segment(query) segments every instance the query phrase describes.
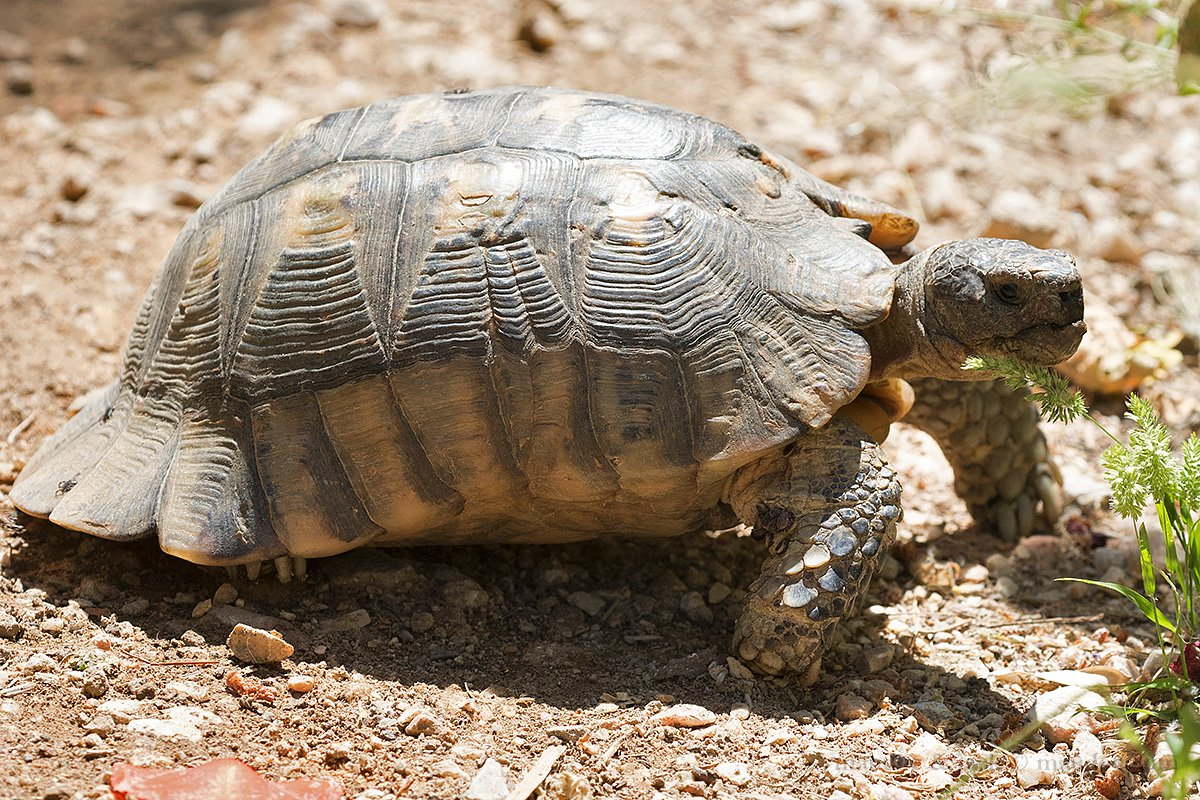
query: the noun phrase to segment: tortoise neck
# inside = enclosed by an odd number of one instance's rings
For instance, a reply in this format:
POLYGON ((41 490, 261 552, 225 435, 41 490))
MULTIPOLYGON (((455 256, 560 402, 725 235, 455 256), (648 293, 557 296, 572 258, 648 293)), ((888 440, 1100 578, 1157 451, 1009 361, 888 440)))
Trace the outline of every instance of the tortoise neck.
POLYGON ((892 378, 911 379, 927 377, 961 377, 960 362, 956 357, 957 347, 937 330, 936 319, 930 315, 926 299, 927 272, 926 265, 931 249, 917 254, 902 265, 898 271, 891 310, 886 318, 862 332, 868 341, 872 356, 871 381, 892 378))

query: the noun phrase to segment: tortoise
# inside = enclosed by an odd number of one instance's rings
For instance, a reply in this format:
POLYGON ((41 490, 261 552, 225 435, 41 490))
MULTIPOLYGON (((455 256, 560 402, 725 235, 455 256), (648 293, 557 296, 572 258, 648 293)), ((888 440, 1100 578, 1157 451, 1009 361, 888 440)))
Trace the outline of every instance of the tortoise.
POLYGON ((1080 277, 1069 254, 996 238, 953 242, 892 259, 917 234, 917 222, 894 208, 844 191, 704 117, 617 96, 521 87, 408 96, 302 122, 234 176, 184 227, 136 316, 119 379, 100 391, 34 454, 10 493, 18 509, 70 529, 120 541, 156 534, 163 551, 203 565, 244 565, 253 578, 272 560, 281 581, 306 572, 306 560, 369 545, 574 541, 601 536, 658 537, 746 524, 765 547, 765 560, 734 632, 733 651, 757 672, 814 677, 837 622, 852 612, 894 535, 902 488, 877 443, 900 416, 932 432, 956 468, 958 489, 982 519, 1011 534, 1032 529, 1038 508, 1054 518, 1062 501, 1033 407, 1001 383, 960 369, 966 356, 999 354, 1048 366, 1072 354, 1084 333, 1080 277))

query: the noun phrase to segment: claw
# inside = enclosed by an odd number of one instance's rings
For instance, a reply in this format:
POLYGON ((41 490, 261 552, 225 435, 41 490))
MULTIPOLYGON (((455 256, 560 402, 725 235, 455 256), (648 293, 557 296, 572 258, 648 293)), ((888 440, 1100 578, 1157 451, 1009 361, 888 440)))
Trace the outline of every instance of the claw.
POLYGON ((1063 500, 1061 486, 1050 474, 1040 473, 1035 477, 1035 485, 1042 501, 1043 507, 1043 514, 1051 525, 1055 524, 1059 519, 1063 510, 1063 500))
POLYGON ((237 570, 236 566, 226 566, 225 569, 228 577, 232 580, 237 578, 237 570))
POLYGON ((996 526, 1002 538, 1010 541, 1016 539, 1017 535, 1017 522, 1015 510, 1012 504, 1007 502, 999 502, 994 507, 994 517, 996 526))
POLYGON ((1035 519, 1034 510, 1034 499, 1028 492, 1024 492, 1018 499, 1016 503, 1016 516, 1017 526, 1020 536, 1027 536, 1032 533, 1035 519))
POLYGON ((292 577, 292 561, 290 556, 281 556, 274 559, 274 563, 276 570, 278 579, 280 583, 287 583, 291 581, 292 577))
POLYGON ((259 578, 262 566, 262 561, 255 561, 245 564, 248 579, 252 581, 256 580, 259 578))
POLYGON ((303 557, 292 557, 292 568, 294 576, 301 581, 305 581, 307 574, 307 559, 303 557))

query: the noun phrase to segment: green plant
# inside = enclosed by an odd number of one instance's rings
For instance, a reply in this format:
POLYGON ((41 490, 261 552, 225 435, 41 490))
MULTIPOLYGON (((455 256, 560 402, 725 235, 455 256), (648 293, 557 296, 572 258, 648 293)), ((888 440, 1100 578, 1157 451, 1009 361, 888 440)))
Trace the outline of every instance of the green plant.
POLYGON ((1134 523, 1138 546, 1141 578, 1141 587, 1080 578, 1059 578, 1098 586, 1124 596, 1154 626, 1165 667, 1148 680, 1123 686, 1130 703, 1104 709, 1131 722, 1152 719, 1174 721, 1178 727, 1165 736, 1176 764, 1167 781, 1166 792, 1169 797, 1185 798, 1200 777, 1200 760, 1194 753, 1200 742, 1200 714, 1195 703, 1200 682, 1200 437, 1192 433, 1176 451, 1169 432, 1150 403, 1136 394, 1129 396, 1126 417, 1133 423, 1127 438, 1123 441, 1090 413, 1082 397, 1059 373, 1004 358, 972 358, 963 367, 998 374, 1015 388, 1027 388, 1047 419, 1063 423, 1083 419, 1098 427, 1113 442, 1101 457, 1104 476, 1111 489, 1113 510, 1134 523), (1143 514, 1148 507, 1154 508, 1163 545, 1161 557, 1156 558, 1143 514))

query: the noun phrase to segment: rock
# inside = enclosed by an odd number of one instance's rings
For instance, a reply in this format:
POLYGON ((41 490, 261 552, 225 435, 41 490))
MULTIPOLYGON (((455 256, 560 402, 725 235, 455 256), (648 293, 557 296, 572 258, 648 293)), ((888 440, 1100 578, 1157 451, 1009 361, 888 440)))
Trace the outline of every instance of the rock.
POLYGON ((734 786, 744 786, 750 782, 751 776, 749 768, 747 764, 740 762, 723 762, 713 767, 712 771, 725 782, 734 786))
POLYGON ((87 722, 83 724, 82 728, 85 733, 94 733, 104 735, 112 732, 115 728, 115 720, 111 715, 102 713, 96 715, 87 722))
POLYGON ((265 96, 259 98, 242 114, 237 123, 237 131, 244 138, 254 140, 262 139, 279 134, 289 125, 298 119, 299 113, 295 107, 277 98, 265 96))
POLYGON ((708 605, 717 605, 725 601, 732 593, 732 589, 724 583, 720 582, 716 582, 709 587, 707 598, 708 605))
POLYGON ((793 743, 799 741, 797 734, 786 729, 776 728, 768 731, 764 738, 764 746, 773 747, 793 743))
POLYGON ((866 718, 870 715, 873 709, 873 703, 858 695, 851 693, 841 694, 837 699, 834 713, 836 718, 843 721, 848 721, 866 718))
POLYGON ((591 786, 584 776, 569 770, 563 770, 548 777, 543 785, 543 792, 541 796, 545 800, 593 800, 595 795, 591 786))
POLYGON ((305 675, 293 675, 288 678, 287 687, 289 691, 298 694, 303 694, 313 690, 316 686, 316 682, 315 678, 305 675))
POLYGON ((440 726, 436 718, 424 710, 417 709, 415 713, 407 714, 400 719, 404 725, 404 731, 407 735, 415 737, 434 734, 440 726))
POLYGON ((913 706, 914 715, 920 725, 928 729, 937 729, 941 728, 955 719, 955 714, 943 701, 935 700, 917 702, 913 706))
POLYGON ((14 616, 6 611, 0 611, 0 638, 8 640, 15 640, 19 639, 23 636, 24 630, 22 626, 14 616))
POLYGON ((664 709, 655 714, 651 719, 658 724, 675 727, 694 728, 707 726, 713 724, 717 718, 715 713, 702 706, 691 704, 677 704, 664 709))
POLYGON ((933 769, 923 773, 919 776, 919 780, 923 785, 935 790, 940 790, 952 784, 955 779, 946 771, 939 769, 933 769))
POLYGON ((1036 247, 1045 248, 1050 246, 1057 232, 1056 220, 1045 202, 1027 191, 1014 189, 999 192, 993 199, 988 209, 988 219, 980 236, 1022 240, 1036 247))
POLYGON ((39 626, 41 631, 53 634, 58 634, 63 632, 66 627, 66 622, 60 617, 49 617, 41 622, 39 626))
POLYGON ((193 608, 191 614, 192 618, 198 619, 203 617, 211 611, 213 607, 213 601, 209 598, 205 598, 196 604, 193 608))
POLYGON ((138 616, 144 613, 148 610, 150 605, 149 600, 143 597, 138 597, 128 602, 121 606, 120 611, 121 615, 126 616, 138 616))
POLYGON ((15 95, 24 96, 30 95, 34 92, 33 71, 31 65, 21 62, 12 62, 5 65, 3 69, 4 80, 9 92, 15 95))
POLYGON ((31 656, 26 660, 15 665, 12 669, 19 673, 55 672, 58 668, 58 663, 54 658, 42 653, 38 653, 31 656))
POLYGON ((729 655, 726 659, 726 665, 729 675, 738 680, 754 680, 754 673, 738 659, 729 655))
POLYGON ((1015 755, 1017 766, 1017 781, 1020 786, 1026 789, 1041 785, 1053 785, 1055 775, 1064 768, 1064 758, 1055 752, 1038 751, 1019 753, 1015 755))
POLYGON ((973 564, 964 570, 961 574, 959 580, 965 583, 982 583, 986 582, 989 576, 989 571, 988 567, 981 564, 973 564))
POLYGON ((1138 264, 1145 253, 1145 246, 1134 232, 1122 220, 1115 218, 1104 218, 1093 223, 1088 238, 1089 249, 1095 255, 1107 261, 1138 264))
POLYGON ((569 744, 573 744, 579 740, 587 730, 585 726, 581 725, 569 725, 567 726, 552 726, 546 729, 547 734, 563 741, 569 744))
POLYGON ((277 663, 293 655, 294 649, 277 631, 268 631, 238 623, 233 629, 227 639, 226 644, 238 660, 255 664, 277 663))
POLYGON ((145 711, 148 705, 143 701, 131 699, 113 699, 100 704, 97 711, 110 716, 116 723, 126 724, 145 711))
POLYGON ((893 646, 886 644, 865 648, 860 657, 860 669, 866 674, 871 674, 879 672, 891 665, 895 656, 895 650, 893 646))
POLYGON ((1098 708, 1107 702, 1106 698, 1098 692, 1079 686, 1064 686, 1039 695, 1030 713, 1031 719, 1040 722, 1042 730, 1053 743, 1063 742, 1070 743, 1078 732, 1085 729, 1090 723, 1085 710, 1098 708))
POLYGON ((371 624, 371 616, 366 610, 360 608, 324 622, 320 626, 321 630, 326 633, 347 632, 364 628, 371 624))
POLYGON ((703 595, 696 591, 690 591, 683 594, 680 600, 680 609, 689 620, 702 625, 711 623, 714 619, 713 611, 708 606, 703 595))
POLYGON ((30 42, 25 38, 7 31, 0 30, 0 62, 15 61, 31 61, 33 51, 30 42))
POLYGON ((1102 742, 1093 733, 1086 731, 1077 733, 1072 744, 1072 762, 1079 764, 1084 764, 1099 767, 1104 765, 1104 754, 1102 742))
POLYGON ((878 783, 870 784, 870 792, 869 797, 873 800, 914 800, 913 795, 904 788, 890 784, 878 783))
POLYGON ((930 766, 942 758, 947 753, 947 747, 939 738, 927 732, 922 732, 913 743, 908 751, 910 756, 918 765, 930 766))
POLYGON ((504 800, 507 796, 509 789, 507 779, 506 769, 494 759, 488 758, 480 768, 472 780, 464 796, 468 800, 504 800))
POLYGON ((607 604, 604 599, 592 593, 581 591, 576 591, 567 595, 566 599, 568 603, 582 611, 589 616, 595 616, 599 614, 606 608, 607 604))
POLYGON ((81 685, 81 689, 85 697, 96 699, 102 697, 107 693, 109 686, 108 679, 101 667, 92 666, 85 670, 81 685))
POLYGON ((466 610, 478 609, 483 608, 490 604, 491 598, 478 582, 468 577, 463 576, 449 581, 442 588, 443 596, 449 604, 466 610))
POLYGON ((219 716, 200 708, 183 706, 165 709, 166 719, 135 719, 129 722, 127 727, 131 732, 148 734, 159 738, 176 739, 198 742, 203 738, 203 728, 224 722, 219 716))
POLYGON ((214 593, 212 599, 214 606, 221 605, 230 605, 234 603, 238 596, 238 591, 236 587, 229 583, 225 583, 220 585, 214 593))
POLYGON ((375 0, 337 0, 328 7, 328 13, 333 22, 340 26, 367 28, 376 27, 383 19, 384 7, 375 0))
POLYGON ((78 37, 71 37, 60 43, 57 49, 57 58, 64 63, 74 65, 79 65, 84 63, 88 60, 89 52, 89 47, 86 41, 78 37))
POLYGON ((432 630, 435 625, 435 618, 430 612, 416 612, 409 618, 409 628, 414 633, 424 633, 432 630))
MULTIPOLYGON (((89 192, 93 177, 80 171, 68 173, 59 184, 59 193, 62 198, 71 202, 77 202, 89 192)), ((103 600, 103 597, 95 596, 95 600, 103 600)), ((91 597, 94 595, 86 595, 91 597)))

